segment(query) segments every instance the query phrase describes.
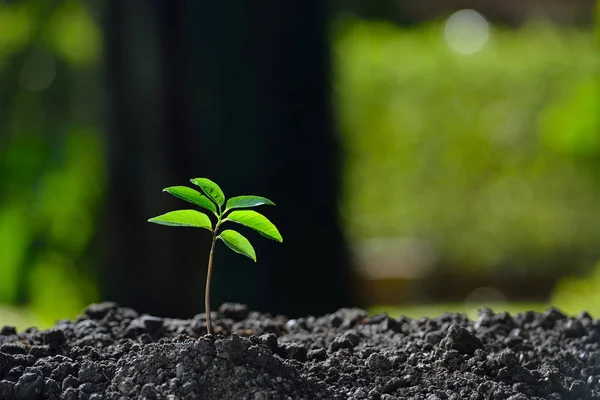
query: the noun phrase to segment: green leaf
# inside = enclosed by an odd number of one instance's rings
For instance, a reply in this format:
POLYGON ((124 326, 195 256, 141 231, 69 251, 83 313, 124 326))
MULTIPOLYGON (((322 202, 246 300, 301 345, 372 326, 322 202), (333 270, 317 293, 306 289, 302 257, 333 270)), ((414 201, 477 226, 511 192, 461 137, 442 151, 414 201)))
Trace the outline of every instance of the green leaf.
POLYGON ((268 220, 264 215, 252 210, 241 210, 237 211, 232 211, 224 221, 229 220, 246 226, 255 230, 265 237, 281 242, 283 241, 282 237, 275 225, 268 220))
POLYGON ((196 178, 189 180, 194 184, 200 187, 205 194, 217 204, 222 207, 225 201, 225 196, 223 192, 217 184, 209 179, 205 178, 196 178))
POLYGON ((238 208, 243 208, 254 207, 262 205, 275 205, 272 201, 264 197, 251 195, 245 195, 241 196, 237 196, 229 199, 226 204, 226 209, 228 210, 238 208))
POLYGON ((224 230, 217 238, 221 239, 229 248, 238 253, 246 256, 250 258, 256 262, 256 256, 255 251, 249 240, 236 231, 232 230, 224 230))
POLYGON ((207 197, 203 195, 199 192, 191 188, 184 186, 174 186, 163 189, 163 191, 171 194, 176 197, 191 203, 195 204, 212 212, 216 213, 217 209, 214 203, 207 197))
POLYGON ((169 226, 193 227, 200 228, 204 228, 212 231, 212 224, 208 216, 201 212, 194 210, 177 210, 149 219, 148 222, 169 226))

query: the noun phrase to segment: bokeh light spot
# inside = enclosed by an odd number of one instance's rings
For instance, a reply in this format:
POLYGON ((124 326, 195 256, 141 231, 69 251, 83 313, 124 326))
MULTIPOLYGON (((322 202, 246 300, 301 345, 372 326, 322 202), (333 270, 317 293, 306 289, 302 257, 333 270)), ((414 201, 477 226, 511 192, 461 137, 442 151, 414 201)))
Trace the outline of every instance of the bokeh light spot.
POLYGON ((489 24, 481 14, 474 10, 468 9, 464 9, 456 12, 449 17, 444 26, 444 37, 448 45, 454 52, 466 55, 475 53, 481 50, 489 40, 490 33, 489 30, 489 24))
POLYGON ((40 51, 35 51, 22 66, 19 79, 19 85, 23 88, 30 91, 40 91, 50 87, 56 76, 56 66, 54 58, 48 53, 40 51))
POLYGON ((20 49, 25 46, 30 39, 32 32, 32 21, 30 13, 27 12, 26 5, 20 4, 13 4, 9 5, 5 3, 0 3, 0 57, 3 57, 20 49))
POLYGON ((93 64, 101 53, 102 41, 100 29, 83 4, 78 1, 64 1, 61 6, 53 14, 48 24, 46 34, 51 45, 58 57, 73 65, 80 66, 85 66, 93 64))

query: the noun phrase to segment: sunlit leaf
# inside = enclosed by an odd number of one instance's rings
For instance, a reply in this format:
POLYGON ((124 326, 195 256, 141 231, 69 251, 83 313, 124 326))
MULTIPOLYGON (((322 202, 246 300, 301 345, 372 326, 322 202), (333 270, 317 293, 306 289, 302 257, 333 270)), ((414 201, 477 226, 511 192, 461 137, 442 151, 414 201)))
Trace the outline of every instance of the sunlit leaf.
POLYGON ((205 178, 196 178, 189 180, 194 184, 200 187, 204 193, 216 203, 220 206, 224 205, 225 200, 225 196, 223 192, 217 184, 209 179, 205 178))
POLYGON ((281 242, 283 241, 282 237, 275 225, 264 216, 256 211, 250 210, 240 210, 231 212, 227 217, 226 220, 232 221, 251 228, 255 230, 265 237, 281 242))
POLYGON ((246 256, 250 258, 256 262, 256 256, 255 251, 253 247, 249 241, 242 235, 236 231, 232 230, 224 230, 217 238, 221 239, 229 248, 238 253, 246 256))
POLYGON ((184 186, 174 186, 163 189, 165 190, 162 190, 171 194, 176 197, 189 202, 195 204, 208 210, 216 214, 217 209, 214 203, 207 197, 203 195, 199 192, 191 188, 184 186))
POLYGON ((229 199, 226 204, 226 209, 231 210, 229 209, 243 208, 254 207, 262 205, 275 205, 272 201, 264 197, 251 195, 245 195, 241 196, 237 196, 229 199))
POLYGON ((148 222, 164 225, 171 226, 191 227, 204 228, 212 231, 212 224, 208 216, 201 212, 194 210, 177 210, 149 219, 148 222))

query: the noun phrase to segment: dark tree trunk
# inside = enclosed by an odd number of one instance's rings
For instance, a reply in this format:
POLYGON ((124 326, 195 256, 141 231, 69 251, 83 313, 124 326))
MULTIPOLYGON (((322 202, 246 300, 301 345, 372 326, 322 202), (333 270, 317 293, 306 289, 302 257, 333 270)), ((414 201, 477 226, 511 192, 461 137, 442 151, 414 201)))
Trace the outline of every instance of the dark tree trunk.
POLYGON ((195 170, 202 169, 202 162, 193 150, 196 143, 187 124, 185 58, 183 29, 180 22, 184 16, 181 2, 150 2, 142 0, 108 1, 106 25, 107 61, 107 81, 110 92, 110 117, 112 121, 107 142, 109 175, 106 212, 103 218, 104 228, 104 245, 107 257, 100 270, 102 296, 137 309, 161 315, 176 316, 188 316, 202 311, 202 268, 208 232, 180 229, 165 229, 145 222, 149 218, 183 205, 162 192, 161 188, 186 183, 195 170))
POLYGON ((334 126, 330 101, 330 54, 328 45, 326 1, 310 0, 299 2, 259 1, 241 2, 235 6, 225 2, 156 2, 112 0, 110 4, 107 25, 109 81, 113 100, 111 111, 115 117, 109 140, 110 173, 106 245, 110 254, 103 276, 104 296, 135 308, 164 315, 189 315, 202 311, 206 257, 210 240, 208 232, 154 226, 145 222, 150 217, 186 205, 159 192, 163 187, 186 183, 190 177, 205 176, 219 183, 227 195, 258 194, 273 198, 278 207, 260 209, 280 228, 285 240, 281 245, 239 227, 257 248, 258 264, 230 252, 221 242, 217 245, 213 286, 213 308, 223 301, 241 301, 257 309, 290 315, 320 314, 355 303, 349 259, 338 219, 338 201, 340 182, 340 148, 334 126))

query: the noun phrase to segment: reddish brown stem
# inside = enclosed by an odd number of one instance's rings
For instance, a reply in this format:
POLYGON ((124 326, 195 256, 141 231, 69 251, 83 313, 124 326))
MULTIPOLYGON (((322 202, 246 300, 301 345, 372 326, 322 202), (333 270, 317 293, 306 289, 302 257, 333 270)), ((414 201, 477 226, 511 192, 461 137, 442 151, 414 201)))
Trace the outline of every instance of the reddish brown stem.
POLYGON ((212 325, 210 303, 210 287, 212 272, 213 260, 215 245, 217 237, 216 228, 213 234, 213 238, 210 250, 209 257, 207 273, 205 292, 205 308, 207 327, 207 333, 212 335, 212 325))

